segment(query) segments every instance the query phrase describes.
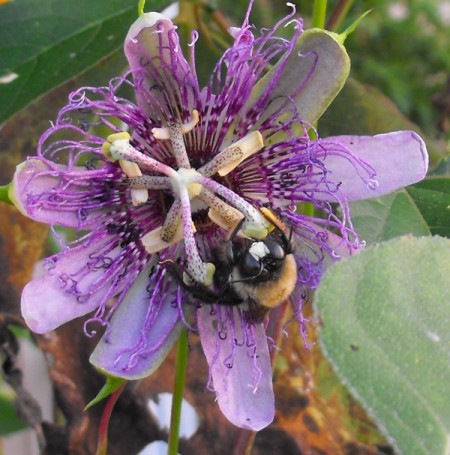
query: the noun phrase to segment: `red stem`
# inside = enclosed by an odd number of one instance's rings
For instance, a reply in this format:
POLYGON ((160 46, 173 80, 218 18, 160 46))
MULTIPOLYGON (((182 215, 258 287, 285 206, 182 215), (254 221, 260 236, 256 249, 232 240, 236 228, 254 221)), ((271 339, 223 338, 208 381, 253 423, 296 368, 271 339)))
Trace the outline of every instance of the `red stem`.
POLYGON ((126 384, 125 381, 120 387, 109 396, 104 409, 100 422, 99 429, 98 444, 97 448, 96 455, 107 455, 108 431, 109 423, 112 413, 114 406, 118 399, 126 384))

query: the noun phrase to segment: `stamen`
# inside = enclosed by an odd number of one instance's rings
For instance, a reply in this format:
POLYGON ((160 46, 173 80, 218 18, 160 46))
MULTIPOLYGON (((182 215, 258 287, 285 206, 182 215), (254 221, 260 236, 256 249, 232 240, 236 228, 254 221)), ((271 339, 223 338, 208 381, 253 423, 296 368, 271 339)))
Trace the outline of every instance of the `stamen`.
MULTIPOLYGON (((128 177, 136 178, 142 177, 142 173, 138 165, 135 163, 123 160, 119 160, 119 164, 123 171, 128 177)), ((147 202, 148 198, 148 193, 147 189, 132 189, 130 190, 132 201, 133 206, 138 206, 147 202)))
POLYGON ((200 168, 199 171, 204 176, 210 177, 219 172, 219 170, 229 165, 230 162, 234 162, 240 159, 243 155, 241 149, 237 147, 233 147, 229 146, 217 155, 210 161, 200 168))
POLYGON ((187 271, 190 278, 197 282, 208 286, 212 284, 215 271, 215 266, 211 263, 204 263, 201 258, 195 240, 192 225, 190 199, 187 187, 183 185, 179 190, 179 196, 181 204, 182 222, 183 228, 185 249, 187 258, 187 271))
POLYGON ((114 162, 120 160, 127 161, 138 164, 140 168, 142 168, 158 172, 168 176, 172 177, 176 174, 175 170, 164 164, 142 153, 130 144, 130 135, 125 132, 113 134, 107 137, 107 141, 102 146, 102 152, 110 161, 114 162))
POLYGON ((206 176, 211 176, 217 172, 221 176, 225 176, 237 167, 240 163, 260 150, 264 147, 264 142, 261 134, 259 131, 255 131, 248 134, 244 137, 226 148, 207 164, 198 170, 199 172, 206 176))
POLYGON ((243 219, 243 214, 236 209, 225 202, 209 191, 203 188, 199 196, 199 198, 209 206, 208 217, 216 224, 226 230, 234 229, 234 227, 243 219))
POLYGON ((170 178, 156 176, 140 175, 142 176, 130 177, 128 181, 130 188, 137 189, 142 189, 144 188, 156 190, 169 189, 172 187, 170 178))
POLYGON ((152 133, 156 139, 171 139, 172 148, 177 164, 178 168, 184 168, 188 169, 191 167, 184 142, 183 135, 192 130, 197 124, 199 120, 199 115, 197 110, 193 110, 191 119, 188 123, 182 124, 176 123, 172 124, 167 128, 153 128, 152 133))
POLYGON ((182 218, 181 209, 181 204, 180 200, 175 200, 166 216, 161 232, 160 231, 161 239, 165 242, 170 243, 179 229, 181 225, 182 218))
MULTIPOLYGON (((162 234, 164 230, 164 226, 159 227, 148 233, 144 235, 141 239, 141 241, 145 249, 149 254, 153 254, 161 251, 183 240, 184 235, 181 223, 180 222, 174 235, 169 242, 162 240, 162 234)), ((197 232, 193 223, 192 224, 192 229, 194 233, 197 232)))
POLYGON ((192 112, 191 120, 188 123, 182 124, 181 129, 182 129, 182 133, 185 134, 192 130, 198 123, 199 121, 199 115, 198 111, 194 109, 192 112))
POLYGON ((230 203, 234 207, 243 214, 246 220, 243 225, 242 232, 250 238, 261 240, 267 237, 271 225, 261 213, 259 210, 232 191, 226 187, 211 179, 201 176, 199 182, 206 188, 212 192, 222 197, 230 203))

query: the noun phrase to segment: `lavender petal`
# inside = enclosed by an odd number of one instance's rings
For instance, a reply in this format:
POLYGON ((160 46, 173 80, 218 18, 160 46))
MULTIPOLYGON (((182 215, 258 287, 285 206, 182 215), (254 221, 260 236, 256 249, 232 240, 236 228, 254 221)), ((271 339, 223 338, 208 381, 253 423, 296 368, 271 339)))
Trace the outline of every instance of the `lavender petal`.
MULTIPOLYGON (((149 375, 158 368, 177 339, 183 327, 183 323, 180 316, 181 309, 179 303, 181 296, 174 285, 168 280, 161 271, 150 275, 151 267, 147 267, 141 273, 118 306, 115 310, 111 321, 105 333, 90 357, 90 362, 95 366, 108 374, 129 379, 139 379, 149 375)), ((189 307, 185 311, 190 312, 189 307)))
POLYGON ((219 406, 224 415, 235 425, 254 431, 258 431, 271 423, 274 417, 274 401, 271 365, 265 330, 262 323, 248 323, 243 318, 243 313, 238 309, 231 307, 221 307, 216 310, 226 316, 219 322, 211 306, 203 306, 197 313, 199 331, 204 352, 210 367, 210 371, 219 406), (219 334, 226 332, 226 337, 219 334))
MULTIPOLYGON (((324 149, 323 163, 328 172, 328 179, 337 185, 348 201, 365 199, 386 194, 421 180, 425 177, 428 167, 428 157, 425 142, 416 134, 410 130, 372 136, 346 136, 330 137, 319 141, 320 146, 324 149), (362 173, 360 174, 362 178, 357 178, 362 166, 374 171, 372 176, 362 173)), ((334 196, 326 191, 316 194, 317 199, 332 201, 334 196)))

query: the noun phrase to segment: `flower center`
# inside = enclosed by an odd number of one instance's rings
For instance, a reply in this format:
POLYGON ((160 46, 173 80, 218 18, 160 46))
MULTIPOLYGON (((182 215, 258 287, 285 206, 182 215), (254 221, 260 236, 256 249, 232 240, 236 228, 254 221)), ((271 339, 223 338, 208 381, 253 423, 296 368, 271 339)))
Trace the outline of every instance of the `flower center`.
POLYGON ((153 128, 152 133, 156 139, 170 141, 177 168, 173 168, 152 158, 134 147, 130 142, 131 136, 125 132, 110 135, 102 148, 104 155, 110 160, 118 163, 129 179, 132 203, 136 206, 146 203, 148 199, 148 189, 159 190, 172 190, 174 201, 166 217, 163 225, 143 236, 141 240, 148 253, 156 253, 183 239, 187 258, 187 272, 190 278, 207 286, 211 285, 215 270, 213 263, 204 263, 200 256, 194 236, 195 226, 192 220, 192 200, 197 199, 208 207, 208 217, 219 226, 228 231, 233 229, 244 217, 242 228, 243 234, 256 239, 264 239, 267 235, 271 225, 257 209, 227 187, 212 179, 213 175, 225 176, 245 160, 262 149, 264 145, 261 134, 257 131, 252 132, 224 149, 198 169, 193 169, 188 156, 183 136, 195 128, 199 121, 199 113, 194 109, 190 120, 183 124, 179 123, 171 124, 167 127, 153 128), (146 175, 145 171, 161 174, 161 176, 146 175))

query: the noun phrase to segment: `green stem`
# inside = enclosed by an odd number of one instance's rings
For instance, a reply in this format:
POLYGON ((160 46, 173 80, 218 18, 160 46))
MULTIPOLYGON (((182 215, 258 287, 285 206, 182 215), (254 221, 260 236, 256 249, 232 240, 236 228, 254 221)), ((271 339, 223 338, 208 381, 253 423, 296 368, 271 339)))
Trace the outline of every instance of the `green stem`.
POLYGON ((168 443, 168 455, 176 455, 178 451, 180 425, 183 394, 185 382, 187 365, 188 353, 189 350, 188 345, 187 331, 185 328, 181 334, 178 341, 176 360, 176 369, 173 398, 171 412, 170 429, 168 443))
POLYGON ((326 14, 327 4, 327 0, 314 0, 313 11, 312 24, 314 28, 319 28, 323 29, 325 26, 326 14))
POLYGON ((144 12, 145 4, 146 0, 139 0, 138 7, 138 15, 141 16, 145 13, 144 12))
POLYGON ((106 405, 101 418, 99 429, 98 444, 97 448, 96 455, 107 455, 108 435, 108 429, 109 423, 112 413, 114 406, 121 393, 126 385, 125 381, 117 390, 110 395, 106 403, 106 405))

